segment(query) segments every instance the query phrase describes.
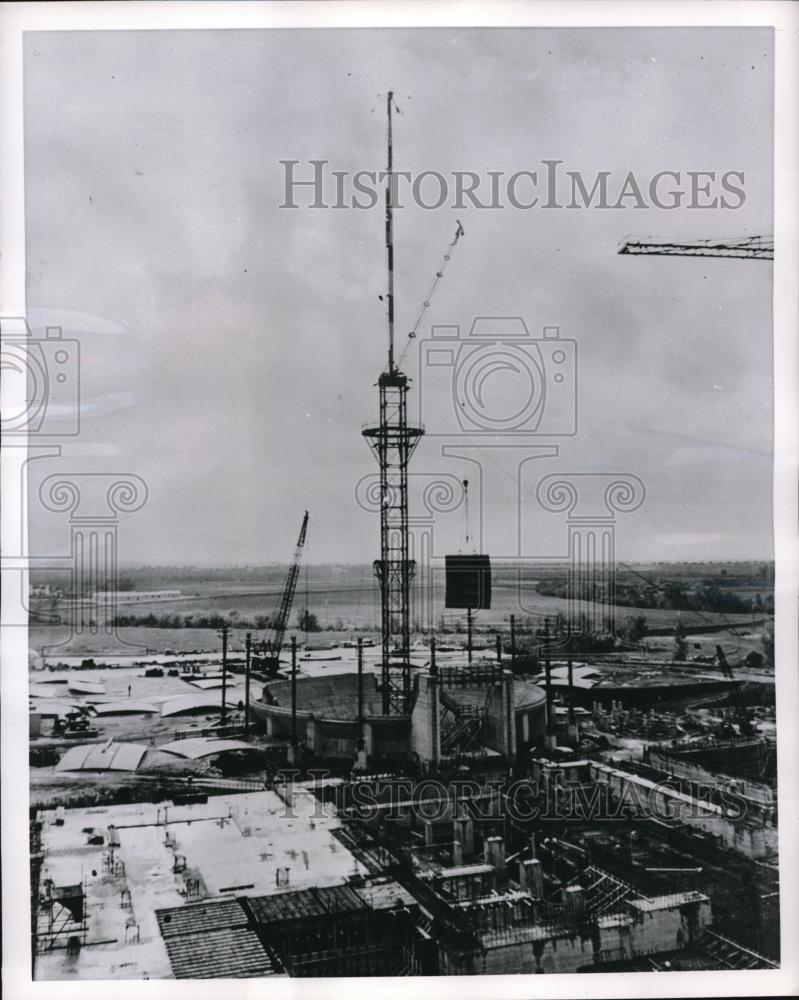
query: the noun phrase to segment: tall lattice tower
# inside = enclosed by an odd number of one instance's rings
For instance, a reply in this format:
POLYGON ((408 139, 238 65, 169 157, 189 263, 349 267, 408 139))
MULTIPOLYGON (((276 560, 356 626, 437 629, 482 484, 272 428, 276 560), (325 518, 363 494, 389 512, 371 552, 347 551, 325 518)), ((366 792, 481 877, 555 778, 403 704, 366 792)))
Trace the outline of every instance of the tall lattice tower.
POLYGON ((388 133, 388 161, 385 198, 386 214, 388 350, 388 366, 378 379, 380 416, 379 426, 366 428, 363 433, 378 460, 380 473, 381 556, 373 563, 381 588, 382 656, 382 714, 406 714, 409 709, 410 689, 410 598, 414 564, 409 552, 408 508, 408 467, 410 458, 423 432, 422 428, 409 426, 407 420, 407 396, 409 379, 397 367, 394 357, 393 160, 392 133, 393 93, 389 92, 387 99, 388 133))

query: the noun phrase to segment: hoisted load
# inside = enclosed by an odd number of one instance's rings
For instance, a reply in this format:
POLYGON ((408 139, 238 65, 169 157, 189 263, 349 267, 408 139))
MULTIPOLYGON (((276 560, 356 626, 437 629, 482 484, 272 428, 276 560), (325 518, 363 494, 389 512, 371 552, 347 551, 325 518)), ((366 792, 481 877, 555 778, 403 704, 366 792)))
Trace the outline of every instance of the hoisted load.
POLYGON ((445 566, 446 585, 445 594, 445 606, 450 609, 467 609, 476 610, 491 609, 491 570, 489 555, 471 554, 472 555, 445 555, 445 566))
MULTIPOLYGON (((445 599, 445 607, 451 609, 463 609, 470 611, 487 609, 491 608, 491 568, 489 555, 473 553, 469 554, 445 555, 445 576, 446 580, 445 599)), ((464 547, 468 549, 472 537, 469 512, 468 480, 463 480, 463 502, 464 512, 463 539, 464 547)))

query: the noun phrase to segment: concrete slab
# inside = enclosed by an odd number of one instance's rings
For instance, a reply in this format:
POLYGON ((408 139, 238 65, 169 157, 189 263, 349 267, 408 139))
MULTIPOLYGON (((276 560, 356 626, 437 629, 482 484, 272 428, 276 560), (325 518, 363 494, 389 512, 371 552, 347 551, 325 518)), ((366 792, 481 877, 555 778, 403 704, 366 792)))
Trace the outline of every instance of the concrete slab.
MULTIPOLYGON (((43 812, 42 846, 45 852, 42 880, 52 878, 56 885, 83 884, 86 897, 87 924, 86 941, 77 956, 68 956, 64 947, 40 953, 35 978, 49 980, 172 978, 172 971, 154 911, 187 903, 187 878, 197 879, 194 900, 270 895, 292 889, 341 884, 353 875, 369 873, 332 834, 341 825, 332 807, 323 804, 305 788, 295 787, 292 795, 270 791, 209 797, 208 802, 177 806, 170 803, 149 803, 43 812), (106 833, 112 824, 119 844, 111 854, 106 833), (90 830, 104 833, 104 845, 89 845, 90 830), (53 825, 58 815, 63 815, 63 826, 53 825)), ((40 931, 48 927, 47 913, 42 909, 39 921, 40 931)))

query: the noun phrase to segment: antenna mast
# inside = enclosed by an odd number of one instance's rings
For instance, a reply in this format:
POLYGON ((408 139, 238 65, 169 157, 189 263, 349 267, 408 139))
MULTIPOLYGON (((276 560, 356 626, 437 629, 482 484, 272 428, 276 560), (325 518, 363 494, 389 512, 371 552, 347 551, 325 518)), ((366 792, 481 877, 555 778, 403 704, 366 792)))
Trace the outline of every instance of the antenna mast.
POLYGON ((386 242, 388 281, 387 285, 388 347, 388 369, 391 374, 395 373, 394 354, 394 275, 393 222, 393 153, 392 120, 393 91, 389 91, 387 97, 387 165, 385 198, 386 214, 386 242))
POLYGON ((382 660, 381 681, 384 715, 405 715, 410 711, 411 693, 410 645, 411 621, 411 583, 416 565, 411 557, 408 518, 408 467, 411 456, 423 432, 422 428, 409 426, 407 418, 408 377, 397 368, 394 355, 393 220, 393 144, 392 129, 393 91, 387 95, 388 136, 385 237, 387 253, 388 287, 388 368, 378 378, 380 414, 379 425, 365 428, 362 432, 378 461, 380 477, 381 554, 373 564, 381 589, 382 660))

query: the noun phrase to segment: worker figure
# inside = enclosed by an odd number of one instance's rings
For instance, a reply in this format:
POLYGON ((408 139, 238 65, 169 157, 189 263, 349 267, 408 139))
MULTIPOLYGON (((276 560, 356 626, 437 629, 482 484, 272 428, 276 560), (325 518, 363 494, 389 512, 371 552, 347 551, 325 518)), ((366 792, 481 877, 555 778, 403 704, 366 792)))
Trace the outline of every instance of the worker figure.
POLYGON ((131 695, 131 689, 132 691, 131 685, 128 685, 128 697, 132 696, 131 695))

